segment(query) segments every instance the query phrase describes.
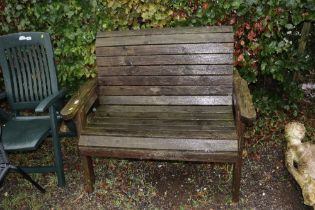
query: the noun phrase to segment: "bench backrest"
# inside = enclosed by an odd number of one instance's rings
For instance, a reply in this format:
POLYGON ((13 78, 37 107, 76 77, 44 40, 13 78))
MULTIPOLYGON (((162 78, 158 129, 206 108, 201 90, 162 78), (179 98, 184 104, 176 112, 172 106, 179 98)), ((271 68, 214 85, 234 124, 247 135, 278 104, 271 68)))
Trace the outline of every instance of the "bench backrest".
POLYGON ((215 27, 183 28, 151 29, 144 30, 130 31, 101 32, 97 34, 96 45, 96 49, 98 76, 98 89, 99 99, 101 104, 123 104, 154 105, 232 105, 233 45, 233 35, 232 28, 227 26, 220 27, 216 26, 215 27))

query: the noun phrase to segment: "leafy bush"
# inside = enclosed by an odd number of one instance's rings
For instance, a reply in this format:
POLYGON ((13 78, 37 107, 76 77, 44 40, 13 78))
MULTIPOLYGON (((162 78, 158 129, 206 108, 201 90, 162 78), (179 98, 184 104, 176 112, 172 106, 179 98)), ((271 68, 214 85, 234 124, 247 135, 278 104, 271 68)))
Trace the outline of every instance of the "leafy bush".
POLYGON ((270 90, 286 102, 280 105, 293 107, 294 102, 302 97, 295 75, 307 73, 314 65, 314 60, 310 60, 311 56, 297 51, 302 23, 306 21, 315 22, 315 3, 311 0, 237 0, 233 1, 197 0, 112 0, 69 1, 53 0, 49 1, 31 0, 0 1, 0 34, 21 31, 48 31, 53 37, 59 80, 63 86, 74 89, 81 81, 96 75, 95 66, 95 38, 97 31, 105 31, 159 27, 219 25, 223 24, 233 25, 235 32, 235 66, 246 80, 254 87, 255 96, 261 97, 262 93, 266 94, 270 90))

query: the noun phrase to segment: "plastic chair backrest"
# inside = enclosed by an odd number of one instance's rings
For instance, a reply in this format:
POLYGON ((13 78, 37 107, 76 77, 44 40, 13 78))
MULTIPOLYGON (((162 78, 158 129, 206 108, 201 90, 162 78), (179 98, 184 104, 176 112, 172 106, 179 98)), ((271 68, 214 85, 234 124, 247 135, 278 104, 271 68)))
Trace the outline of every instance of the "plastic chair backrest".
POLYGON ((57 79, 52 47, 49 34, 42 32, 22 32, 13 34, 5 35, 0 37, 0 63, 2 68, 7 98, 12 110, 32 109, 37 106, 39 102, 48 96, 57 92, 59 88, 57 79))

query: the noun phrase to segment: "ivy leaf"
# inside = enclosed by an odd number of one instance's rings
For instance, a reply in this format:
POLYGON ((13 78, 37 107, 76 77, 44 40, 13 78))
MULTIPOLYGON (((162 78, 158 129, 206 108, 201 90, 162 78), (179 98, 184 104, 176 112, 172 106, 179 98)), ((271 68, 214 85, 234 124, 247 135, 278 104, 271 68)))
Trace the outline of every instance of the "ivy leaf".
POLYGON ((240 6, 242 2, 240 1, 242 0, 235 0, 233 1, 232 2, 232 6, 234 9, 238 9, 240 6))
POLYGON ((18 10, 22 10, 24 8, 19 4, 17 5, 16 6, 17 11, 18 10))
POLYGON ((302 22, 303 18, 302 16, 298 14, 294 14, 292 17, 292 21, 295 26, 302 22))
POLYGON ((285 27, 290 30, 294 28, 295 27, 291 24, 286 24, 285 27))

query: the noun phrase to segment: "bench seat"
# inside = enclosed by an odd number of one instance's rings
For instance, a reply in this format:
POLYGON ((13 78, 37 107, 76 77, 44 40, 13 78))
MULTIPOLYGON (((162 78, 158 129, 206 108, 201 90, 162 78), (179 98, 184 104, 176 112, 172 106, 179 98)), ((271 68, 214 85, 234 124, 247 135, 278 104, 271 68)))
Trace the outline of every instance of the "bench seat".
POLYGON ((238 140, 235 127, 232 106, 131 106, 109 105, 102 105, 97 108, 97 111, 90 114, 87 119, 87 124, 81 132, 79 146, 125 148, 175 150, 214 152, 238 152, 238 140))

